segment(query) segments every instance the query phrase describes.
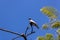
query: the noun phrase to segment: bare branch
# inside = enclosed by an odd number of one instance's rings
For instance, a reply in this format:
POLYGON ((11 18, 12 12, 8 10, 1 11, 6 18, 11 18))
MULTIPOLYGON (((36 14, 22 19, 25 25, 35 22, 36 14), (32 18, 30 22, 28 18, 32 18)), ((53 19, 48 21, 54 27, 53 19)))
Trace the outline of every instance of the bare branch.
POLYGON ((28 36, 32 34, 36 32, 32 32, 28 34, 26 35, 28 36))
POLYGON ((13 40, 14 40, 20 37, 21 36, 18 36, 12 39, 13 40))
POLYGON ((12 40, 16 40, 15 39, 20 37, 21 36, 22 38, 23 36, 24 40, 28 40, 27 39, 25 35, 20 35, 19 33, 13 32, 12 31, 1 28, 0 29, 0 30, 6 32, 14 34, 20 36, 18 37, 17 37, 12 40))
POLYGON ((19 33, 13 32, 12 31, 1 28, 0 29, 2 31, 3 31, 14 34, 20 36, 21 36, 19 33))
POLYGON ((25 31, 25 35, 26 35, 29 28, 28 26, 25 31))

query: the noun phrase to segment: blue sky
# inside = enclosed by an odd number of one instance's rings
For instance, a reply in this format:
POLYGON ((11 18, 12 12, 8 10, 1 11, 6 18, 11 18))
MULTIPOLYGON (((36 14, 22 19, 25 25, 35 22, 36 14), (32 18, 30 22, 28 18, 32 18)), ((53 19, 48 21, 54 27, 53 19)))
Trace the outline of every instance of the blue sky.
MULTIPOLYGON (((60 11, 60 7, 59 9, 60 5, 59 6, 60 1, 58 0, 0 0, 0 27, 3 28, 16 32, 20 33, 24 33, 25 29, 29 24, 28 18, 30 17, 34 20, 36 21, 40 28, 41 28, 42 24, 48 22, 49 22, 49 21, 48 17, 42 14, 42 12, 40 12, 40 9, 45 6, 51 6, 55 8, 59 11, 60 11)), ((36 33, 31 35, 31 36, 28 37, 28 40, 34 40, 38 37, 36 36, 45 36, 46 32, 46 31, 44 30, 38 29, 40 30, 35 29, 36 33)), ((10 40, 15 37, 17 36, 13 34, 0 31, 0 40, 10 40)), ((54 34, 56 36, 55 30, 48 30, 47 32, 50 33, 54 34)), ((23 38, 17 38, 19 39, 15 39, 18 40, 23 40, 23 38)))

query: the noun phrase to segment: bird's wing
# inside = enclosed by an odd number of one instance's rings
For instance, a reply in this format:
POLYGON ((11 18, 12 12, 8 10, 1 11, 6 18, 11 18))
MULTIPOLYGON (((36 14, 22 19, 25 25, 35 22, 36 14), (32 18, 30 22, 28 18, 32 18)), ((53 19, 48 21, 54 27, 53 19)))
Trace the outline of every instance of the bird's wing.
POLYGON ((32 24, 37 27, 39 29, 38 25, 35 23, 32 24))
POLYGON ((35 23, 37 23, 35 21, 31 20, 29 21, 35 23))

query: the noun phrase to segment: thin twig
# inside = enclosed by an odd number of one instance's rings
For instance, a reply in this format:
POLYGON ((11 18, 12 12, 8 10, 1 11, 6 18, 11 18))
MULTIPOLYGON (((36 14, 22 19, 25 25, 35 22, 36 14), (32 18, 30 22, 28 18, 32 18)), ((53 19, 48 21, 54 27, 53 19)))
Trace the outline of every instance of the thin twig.
POLYGON ((12 31, 1 28, 0 29, 2 31, 3 31, 14 34, 20 36, 21 36, 19 33, 13 32, 12 31))
MULTIPOLYGON (((36 32, 31 32, 27 34, 27 32, 29 28, 29 26, 28 26, 25 31, 25 33, 22 37, 26 40, 27 40, 27 36, 31 35, 32 34, 36 32), (25 35, 25 36, 24 37, 24 35, 25 35)), ((20 37, 18 36, 12 39, 14 40, 20 37)))
POLYGON ((26 35, 27 36, 28 36, 36 32, 32 32, 26 35))
MULTIPOLYGON (((5 30, 7 29, 0 28, 0 30, 6 32, 14 34, 20 36, 24 38, 24 40, 28 40, 26 39, 28 38, 24 37, 18 33, 10 31, 11 30, 5 30)), ((18 38, 18 37, 17 36, 17 38, 18 38)))
MULTIPOLYGON (((26 35, 26 36, 22 36, 25 40, 27 40, 27 36, 28 36, 36 32, 32 32, 26 35)), ((19 36, 16 37, 12 39, 14 40, 20 37, 21 36, 19 36)))
POLYGON ((20 37, 18 36, 12 39, 13 40, 14 40, 20 37))
POLYGON ((25 35, 26 35, 29 28, 28 26, 25 31, 25 35))
POLYGON ((20 37, 21 36, 18 36, 12 39, 13 40, 14 40, 20 37))

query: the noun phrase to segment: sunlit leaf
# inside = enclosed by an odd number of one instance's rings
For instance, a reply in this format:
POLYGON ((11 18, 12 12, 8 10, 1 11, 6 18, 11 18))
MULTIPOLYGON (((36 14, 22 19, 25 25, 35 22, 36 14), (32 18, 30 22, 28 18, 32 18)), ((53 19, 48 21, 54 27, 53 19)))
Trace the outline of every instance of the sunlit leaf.
POLYGON ((53 35, 51 34, 46 34, 46 38, 45 36, 46 40, 54 40, 53 35))
POLYGON ((42 27, 44 29, 48 29, 48 25, 47 24, 43 24, 42 27))
POLYGON ((51 19, 53 19, 57 18, 57 13, 56 15, 57 11, 55 8, 51 7, 44 7, 41 9, 39 10, 41 11, 51 19))
POLYGON ((51 27, 52 25, 52 28, 59 28, 60 26, 60 21, 55 21, 57 22, 52 23, 51 27))
POLYGON ((38 40, 45 40, 44 37, 39 36, 37 39, 38 40))
POLYGON ((60 35, 58 35, 57 38, 57 40, 60 40, 60 35))
POLYGON ((59 29, 56 31, 59 36, 60 34, 60 29, 59 29))

